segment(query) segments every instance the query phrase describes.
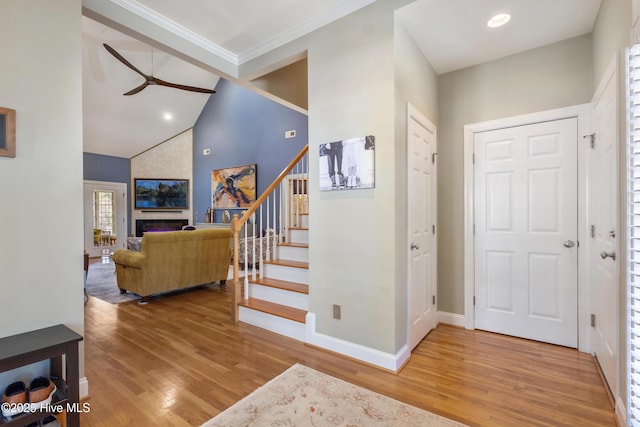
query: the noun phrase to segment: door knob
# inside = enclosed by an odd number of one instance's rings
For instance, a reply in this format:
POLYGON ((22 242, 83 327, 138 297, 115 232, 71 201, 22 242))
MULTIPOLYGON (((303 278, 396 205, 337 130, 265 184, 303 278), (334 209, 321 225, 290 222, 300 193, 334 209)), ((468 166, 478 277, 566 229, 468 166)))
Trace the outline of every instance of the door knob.
POLYGON ((418 245, 414 243, 412 243, 410 248, 413 250, 414 249, 418 250, 420 248, 419 245, 418 245))
POLYGON ((615 251, 609 252, 603 251, 599 254, 602 259, 606 259, 608 257, 612 258, 612 260, 616 261, 616 255, 615 251))
POLYGON ((567 248, 571 248, 575 246, 575 243, 571 240, 566 240, 563 242, 563 246, 567 248))

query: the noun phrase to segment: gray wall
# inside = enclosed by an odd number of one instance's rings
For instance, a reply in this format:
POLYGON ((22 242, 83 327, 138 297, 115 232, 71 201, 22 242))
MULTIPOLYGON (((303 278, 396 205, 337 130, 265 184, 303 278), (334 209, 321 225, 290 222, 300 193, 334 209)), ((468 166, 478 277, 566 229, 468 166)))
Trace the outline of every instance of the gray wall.
MULTIPOLYGON (((316 314, 317 332, 349 342, 393 354, 399 350, 398 343, 406 343, 406 318, 398 325, 398 310, 405 310, 406 300, 396 286, 404 286, 402 270, 405 264, 398 265, 395 254, 400 245, 395 227, 396 221, 405 216, 397 213, 405 208, 397 205, 398 196, 405 185, 396 174, 397 154, 395 131, 394 9, 402 2, 377 2, 315 32, 308 37, 309 102, 309 130, 311 159, 317 158, 320 143, 373 134, 376 138, 375 157, 375 189, 321 193, 314 185, 310 190, 310 311, 316 314), (332 319, 331 304, 341 304, 342 320, 332 319)), ((318 183, 318 163, 311 160, 310 180, 318 183)))
POLYGON ((395 72, 395 140, 396 158, 395 173, 398 184, 395 204, 397 212, 395 227, 397 246, 395 253, 397 270, 396 275, 395 293, 396 297, 396 348, 400 348, 407 341, 405 323, 408 317, 407 284, 408 277, 407 264, 409 243, 408 238, 408 216, 406 210, 408 203, 408 198, 421 196, 414 194, 408 194, 407 184, 408 180, 407 161, 407 104, 410 103, 434 124, 438 125, 438 79, 437 75, 414 41, 397 18, 394 27, 395 72))
POLYGON ((463 130, 465 125, 484 121, 585 103, 590 101, 592 94, 592 42, 589 34, 461 70, 441 75, 439 79, 438 176, 438 220, 440 232, 438 242, 438 279, 439 311, 464 314, 464 257, 463 142, 463 130))

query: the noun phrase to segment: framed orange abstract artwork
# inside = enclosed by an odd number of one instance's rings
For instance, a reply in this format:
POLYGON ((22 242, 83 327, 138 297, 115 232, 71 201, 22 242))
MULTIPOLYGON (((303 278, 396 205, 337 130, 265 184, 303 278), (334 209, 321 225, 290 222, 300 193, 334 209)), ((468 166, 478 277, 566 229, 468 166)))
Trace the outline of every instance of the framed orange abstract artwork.
POLYGON ((250 206, 256 199, 256 183, 257 167, 255 163, 248 165, 212 170, 212 205, 214 209, 229 208, 245 208, 250 206))

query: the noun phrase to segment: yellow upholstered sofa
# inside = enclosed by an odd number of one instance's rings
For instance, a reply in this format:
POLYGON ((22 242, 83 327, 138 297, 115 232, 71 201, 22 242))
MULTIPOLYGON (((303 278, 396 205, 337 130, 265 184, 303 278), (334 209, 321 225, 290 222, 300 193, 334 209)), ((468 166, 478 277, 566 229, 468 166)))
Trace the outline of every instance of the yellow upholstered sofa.
POLYGON ((231 233, 230 229, 201 229, 190 231, 155 232, 144 233, 140 252, 123 249, 116 250, 113 255, 113 260, 116 266, 117 282, 121 292, 131 291, 141 296, 144 303, 152 295, 220 281, 223 286, 228 276, 231 253, 230 245, 231 233))

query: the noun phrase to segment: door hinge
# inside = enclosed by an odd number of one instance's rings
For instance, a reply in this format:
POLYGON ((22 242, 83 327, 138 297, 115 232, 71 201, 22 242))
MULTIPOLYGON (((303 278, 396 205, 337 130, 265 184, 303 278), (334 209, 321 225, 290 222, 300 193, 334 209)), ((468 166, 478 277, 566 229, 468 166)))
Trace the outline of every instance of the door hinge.
POLYGON ((436 297, 434 294, 432 297, 432 304, 435 305, 436 303, 436 297))
POLYGON ((582 136, 589 141, 591 150, 592 149, 595 149, 595 140, 596 134, 594 133, 586 135, 582 136))
POLYGON ((473 225, 473 233, 475 236, 476 232, 476 227, 474 223, 473 225))
POLYGON ((472 163, 475 164, 475 153, 473 153, 472 156, 472 163))
POLYGON ((475 307, 476 303, 476 298, 477 297, 473 296, 473 304, 475 307))
POLYGON ((435 234, 436 232, 436 227, 434 223, 432 226, 432 234, 435 234))
POLYGON ((433 153, 432 154, 432 164, 435 164, 436 157, 438 154, 439 153, 435 152, 433 153))
POLYGON ((596 316, 595 314, 591 314, 590 323, 591 323, 591 327, 595 327, 596 325, 596 316))
POLYGON ((590 225, 590 234, 591 238, 595 238, 595 225, 590 225))

